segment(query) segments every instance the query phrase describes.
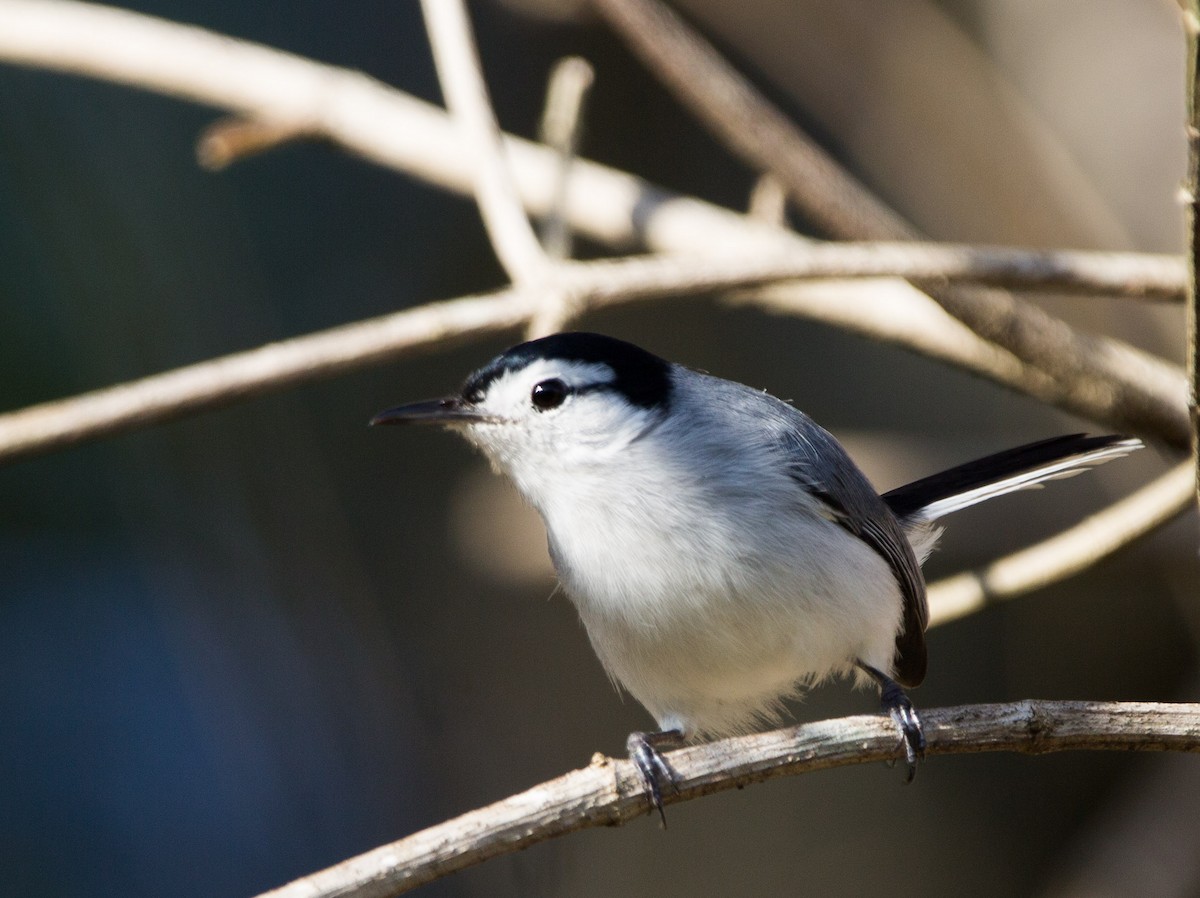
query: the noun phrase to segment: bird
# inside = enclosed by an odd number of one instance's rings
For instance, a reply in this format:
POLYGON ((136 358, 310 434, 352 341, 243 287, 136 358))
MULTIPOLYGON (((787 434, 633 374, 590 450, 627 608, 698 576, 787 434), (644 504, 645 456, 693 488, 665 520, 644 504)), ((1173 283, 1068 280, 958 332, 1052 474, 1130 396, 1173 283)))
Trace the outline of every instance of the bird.
POLYGON ((926 745, 920 718, 905 690, 920 685, 926 676, 928 608, 921 566, 941 534, 941 517, 979 502, 1079 472, 1142 447, 1139 439, 1118 435, 1062 435, 994 454, 880 494, 834 436, 792 405, 758 389, 673 363, 629 342, 598 333, 557 333, 510 347, 474 372, 452 396, 388 408, 370 420, 371 425, 438 424, 466 437, 542 516, 555 571, 608 675, 651 714, 658 729, 631 733, 626 743, 652 804, 663 814, 662 789, 675 783, 662 749, 759 729, 780 719, 785 701, 823 680, 842 676, 879 690, 881 708, 896 722, 911 781, 926 745))

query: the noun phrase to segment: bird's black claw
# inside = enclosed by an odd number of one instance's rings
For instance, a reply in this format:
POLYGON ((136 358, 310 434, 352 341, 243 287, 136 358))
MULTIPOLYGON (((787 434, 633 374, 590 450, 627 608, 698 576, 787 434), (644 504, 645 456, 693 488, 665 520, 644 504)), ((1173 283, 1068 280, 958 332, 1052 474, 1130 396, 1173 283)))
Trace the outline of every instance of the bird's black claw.
POLYGON ((627 749, 630 760, 635 764, 648 793, 653 807, 657 809, 664 829, 667 827, 662 797, 664 784, 674 791, 678 790, 674 771, 663 757, 657 746, 681 742, 681 735, 676 731, 670 730, 656 733, 633 732, 627 739, 627 749))
POLYGON ((926 742, 920 718, 904 690, 898 683, 876 668, 859 661, 858 666, 875 680, 879 687, 881 708, 889 714, 901 732, 901 742, 904 748, 907 765, 906 783, 911 783, 914 779, 918 764, 924 757, 926 742))
POLYGON ((926 747, 926 742, 920 718, 908 697, 900 686, 890 681, 881 688, 881 705, 889 714, 900 730, 907 763, 906 783, 911 783, 914 779, 918 764, 923 759, 926 747))

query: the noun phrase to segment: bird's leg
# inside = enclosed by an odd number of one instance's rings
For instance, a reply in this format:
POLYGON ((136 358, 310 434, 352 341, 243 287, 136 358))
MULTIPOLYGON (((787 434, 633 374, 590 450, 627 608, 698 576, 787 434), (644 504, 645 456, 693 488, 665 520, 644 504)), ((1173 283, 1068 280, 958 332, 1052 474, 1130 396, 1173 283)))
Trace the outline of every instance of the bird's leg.
POLYGON ((879 670, 859 660, 857 666, 875 680, 880 689, 880 698, 881 708, 888 713, 900 729, 905 750, 907 765, 907 775, 906 782, 911 782, 914 778, 918 763, 924 756, 926 742, 920 718, 903 689, 898 683, 879 670))
POLYGON ((673 729, 656 732, 634 732, 629 735, 626 745, 629 757, 637 768, 654 806, 659 812, 663 828, 667 828, 662 799, 662 788, 664 784, 669 786, 673 791, 677 790, 674 772, 660 752, 660 748, 677 746, 683 743, 684 737, 680 730, 673 729))

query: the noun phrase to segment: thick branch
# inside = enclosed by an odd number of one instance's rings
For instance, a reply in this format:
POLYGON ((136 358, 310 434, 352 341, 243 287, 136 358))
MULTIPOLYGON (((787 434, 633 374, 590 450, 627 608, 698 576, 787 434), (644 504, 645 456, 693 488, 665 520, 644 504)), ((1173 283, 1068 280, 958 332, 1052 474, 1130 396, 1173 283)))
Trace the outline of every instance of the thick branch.
MULTIPOLYGON (((0 57, 17 63, 99 77, 162 92, 320 134, 364 157, 466 194, 472 191, 471 158, 440 111, 357 73, 312 63, 289 54, 121 10, 61 0, 0 0, 0 57)), ((1190 442, 1191 426, 1186 406, 1187 381, 1177 368, 1111 339, 1081 336, 1059 321, 1037 312, 1033 321, 1003 308, 987 309, 989 338, 1015 353, 999 381, 1086 417, 1183 446, 1190 442), (1052 379, 1028 358, 1035 348, 1042 365, 1069 369, 1080 364, 1099 364, 1104 370, 1103 382, 1071 386, 1056 369, 1052 379)), ((575 230, 615 246, 637 241, 666 252, 736 252, 805 245, 803 239, 698 201, 668 194, 628 175, 581 160, 573 166, 567 210, 575 230)), ((555 157, 545 149, 508 137, 506 151, 527 210, 543 215, 553 206, 555 157)), ((896 292, 895 303, 913 310, 926 300, 896 292)))
MULTIPOLYGON (((629 762, 597 756, 591 765, 311 875, 269 893, 261 898, 379 898, 396 895, 464 868, 579 829, 620 824, 651 812, 638 776, 629 762)), ((1200 752, 1200 704, 1026 701, 1007 704, 970 706, 921 711, 930 756, 1005 750, 1033 754, 1070 750, 1144 750, 1200 752)), ((668 805, 778 777, 835 767, 896 759, 902 753, 892 720, 879 714, 824 721, 706 744, 671 753, 667 757, 677 776, 678 791, 663 795, 668 805)))

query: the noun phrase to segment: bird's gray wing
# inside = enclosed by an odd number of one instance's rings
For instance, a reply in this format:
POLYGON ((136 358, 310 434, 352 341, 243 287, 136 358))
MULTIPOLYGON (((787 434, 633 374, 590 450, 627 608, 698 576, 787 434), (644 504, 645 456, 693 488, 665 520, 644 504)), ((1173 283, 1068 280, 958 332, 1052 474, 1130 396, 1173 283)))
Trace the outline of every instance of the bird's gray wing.
POLYGON ((832 436, 800 413, 801 419, 783 433, 784 451, 790 475, 822 503, 830 519, 867 544, 889 564, 900 587, 903 598, 903 628, 897 636, 896 679, 905 686, 918 686, 925 676, 927 658, 924 634, 929 619, 924 579, 912 548, 897 518, 864 475, 832 436))

